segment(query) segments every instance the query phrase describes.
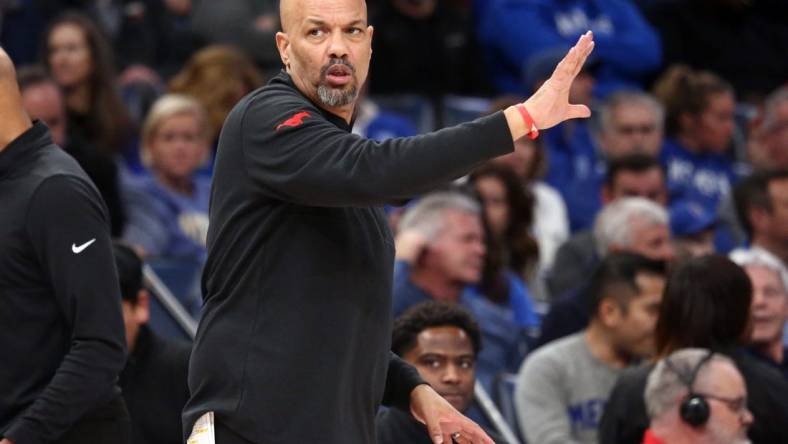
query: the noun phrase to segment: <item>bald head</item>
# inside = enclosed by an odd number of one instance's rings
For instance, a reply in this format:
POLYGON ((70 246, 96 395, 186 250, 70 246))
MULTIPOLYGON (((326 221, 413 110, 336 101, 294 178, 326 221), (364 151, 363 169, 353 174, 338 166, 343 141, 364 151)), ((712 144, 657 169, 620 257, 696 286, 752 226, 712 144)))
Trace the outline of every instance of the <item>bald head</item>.
POLYGON ((15 69, 13 63, 7 53, 0 47, 0 98, 0 123, 0 150, 4 149, 9 143, 15 139, 25 131, 32 125, 22 106, 21 97, 17 83, 15 69))
MULTIPOLYGON (((330 10, 336 1, 330 0, 280 0, 280 20, 283 32, 287 33, 292 29, 294 25, 300 23, 303 19, 304 14, 315 8, 330 10)), ((351 3, 353 7, 363 12, 365 22, 367 18, 367 9, 365 0, 351 0, 341 3, 351 3)))

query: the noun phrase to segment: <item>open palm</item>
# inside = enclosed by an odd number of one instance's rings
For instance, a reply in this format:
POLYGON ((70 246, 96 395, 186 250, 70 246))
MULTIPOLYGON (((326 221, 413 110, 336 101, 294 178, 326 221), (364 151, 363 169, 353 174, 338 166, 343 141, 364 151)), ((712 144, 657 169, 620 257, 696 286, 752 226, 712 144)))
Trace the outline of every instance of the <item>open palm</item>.
POLYGON ((579 38, 577 43, 558 64, 551 76, 525 103, 538 129, 550 128, 568 119, 590 117, 590 109, 584 105, 569 104, 569 93, 572 83, 582 68, 588 56, 594 48, 593 34, 589 31, 579 38))

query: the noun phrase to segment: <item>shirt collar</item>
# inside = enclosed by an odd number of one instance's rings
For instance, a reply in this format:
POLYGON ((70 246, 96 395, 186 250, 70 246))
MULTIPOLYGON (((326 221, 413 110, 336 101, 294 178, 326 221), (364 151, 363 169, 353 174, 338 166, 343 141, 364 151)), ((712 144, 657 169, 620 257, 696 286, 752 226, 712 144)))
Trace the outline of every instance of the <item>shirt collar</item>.
POLYGON ((40 121, 35 121, 32 127, 24 132, 5 147, 0 153, 0 178, 5 177, 12 173, 34 156, 35 153, 42 148, 52 143, 48 128, 40 121))

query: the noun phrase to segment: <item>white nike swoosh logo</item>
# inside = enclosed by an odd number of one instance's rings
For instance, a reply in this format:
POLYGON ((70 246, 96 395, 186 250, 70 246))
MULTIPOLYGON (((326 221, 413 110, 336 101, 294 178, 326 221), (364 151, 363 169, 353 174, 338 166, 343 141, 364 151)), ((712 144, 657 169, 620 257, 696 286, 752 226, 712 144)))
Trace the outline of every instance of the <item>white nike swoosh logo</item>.
POLYGON ((97 240, 95 238, 79 246, 76 246, 76 244, 72 244, 72 252, 76 254, 78 254, 85 250, 87 248, 97 240))

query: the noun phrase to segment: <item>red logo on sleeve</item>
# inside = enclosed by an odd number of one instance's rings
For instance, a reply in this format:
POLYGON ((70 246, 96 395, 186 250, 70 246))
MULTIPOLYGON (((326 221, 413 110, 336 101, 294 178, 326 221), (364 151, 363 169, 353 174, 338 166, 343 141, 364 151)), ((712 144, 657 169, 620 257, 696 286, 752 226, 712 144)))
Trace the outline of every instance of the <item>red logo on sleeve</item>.
POLYGON ((276 126, 275 130, 279 131, 278 130, 283 127, 296 127, 302 125, 304 119, 311 116, 307 111, 303 111, 297 113, 283 122, 276 126))

